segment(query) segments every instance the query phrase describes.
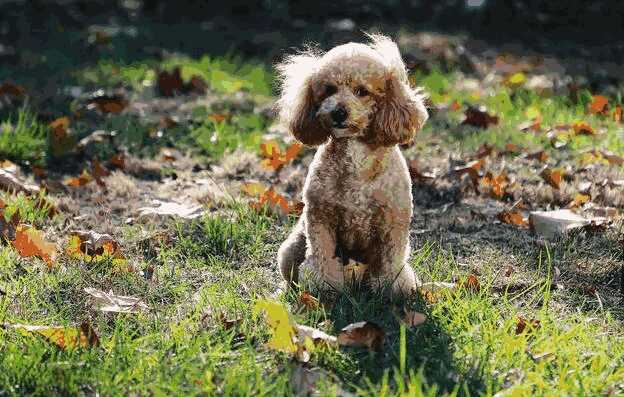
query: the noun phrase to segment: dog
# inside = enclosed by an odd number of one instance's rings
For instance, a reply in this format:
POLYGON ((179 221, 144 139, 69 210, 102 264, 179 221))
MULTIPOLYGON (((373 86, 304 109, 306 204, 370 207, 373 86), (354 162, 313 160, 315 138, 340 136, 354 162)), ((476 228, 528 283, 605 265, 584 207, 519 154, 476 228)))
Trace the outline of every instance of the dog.
POLYGON ((345 290, 344 265, 350 260, 366 264, 367 279, 375 289, 391 286, 393 295, 410 295, 421 283, 408 263, 410 252, 409 229, 412 213, 411 179, 406 161, 398 146, 410 142, 418 130, 422 128, 428 117, 423 101, 425 97, 421 90, 410 87, 406 69, 397 45, 384 35, 368 35, 370 42, 366 44, 352 42, 335 47, 326 53, 310 50, 286 57, 277 67, 281 91, 276 104, 280 119, 298 141, 306 145, 319 146, 309 169, 303 188, 304 210, 295 227, 278 250, 278 262, 282 276, 291 285, 298 283, 300 270, 304 270, 314 279, 338 291, 345 290))

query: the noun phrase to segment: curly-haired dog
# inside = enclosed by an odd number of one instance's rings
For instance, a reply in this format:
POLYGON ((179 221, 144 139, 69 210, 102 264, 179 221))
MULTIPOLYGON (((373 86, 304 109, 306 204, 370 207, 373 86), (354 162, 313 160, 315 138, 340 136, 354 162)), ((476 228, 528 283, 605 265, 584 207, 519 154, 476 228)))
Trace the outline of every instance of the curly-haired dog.
POLYGON ((348 258, 368 265, 368 281, 381 281, 377 286, 391 285, 395 294, 410 294, 420 283, 407 262, 410 253, 409 228, 412 212, 411 181, 407 165, 398 145, 410 141, 428 118, 420 92, 410 87, 405 66, 395 43, 382 35, 370 35, 371 44, 350 43, 338 46, 323 54, 310 51, 288 57, 277 67, 282 79, 281 96, 277 103, 281 119, 298 140, 307 145, 320 145, 308 172, 303 191, 304 211, 293 231, 279 249, 278 260, 282 275, 288 282, 297 282, 301 264, 316 277, 339 291, 344 287, 343 265, 348 258))

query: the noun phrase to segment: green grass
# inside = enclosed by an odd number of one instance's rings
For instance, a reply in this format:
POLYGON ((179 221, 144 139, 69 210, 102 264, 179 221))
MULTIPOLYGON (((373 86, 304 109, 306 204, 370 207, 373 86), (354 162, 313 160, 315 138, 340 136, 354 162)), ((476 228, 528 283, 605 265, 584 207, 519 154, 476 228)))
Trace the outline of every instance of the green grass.
POLYGON ((15 114, 0 122, 0 159, 7 159, 19 163, 29 162, 40 165, 44 162, 45 158, 46 142, 48 127, 37 120, 33 112, 27 108, 21 108, 15 114))
MULTIPOLYGON (((175 244, 165 248, 150 262, 156 269, 151 280, 144 279, 139 272, 121 272, 108 262, 96 263, 67 262, 63 269, 43 270, 37 260, 20 259, 10 247, 0 249, 0 288, 8 294, 0 300, 1 322, 52 325, 72 325, 89 318, 100 336, 100 347, 63 351, 39 337, 20 335, 10 329, 0 329, 0 389, 7 395, 70 395, 97 392, 103 395, 151 394, 158 395, 289 395, 289 378, 295 365, 288 356, 265 348, 268 330, 263 320, 251 314, 255 298, 275 295, 275 268, 261 265, 267 258, 260 255, 279 241, 274 218, 234 205, 231 219, 205 218, 174 233, 175 244), (99 313, 91 309, 83 287, 90 287, 143 297, 150 307, 149 312, 133 315, 99 313), (219 315, 242 320, 226 330, 219 315)), ((309 311, 301 309, 294 296, 281 295, 299 323, 315 326, 335 335, 341 327, 356 321, 374 321, 386 330, 386 343, 378 354, 355 348, 317 350, 310 361, 333 374, 342 388, 362 395, 438 395, 446 391, 452 395, 492 395, 517 374, 523 375, 507 390, 510 395, 549 395, 554 392, 571 395, 598 395, 612 389, 619 393, 624 376, 624 338, 619 331, 619 322, 605 312, 582 312, 564 315, 550 308, 549 277, 553 256, 542 249, 538 266, 542 277, 534 288, 512 294, 493 294, 490 288, 494 274, 481 275, 481 292, 465 290, 441 293, 436 304, 423 301, 395 302, 363 291, 340 297, 330 307, 309 311), (406 331, 405 343, 401 345, 399 316, 402 303, 429 316, 425 324, 406 331), (518 316, 541 321, 541 327, 519 335, 515 333, 518 316)), ((452 255, 435 243, 428 243, 414 253, 412 264, 425 279, 444 280, 462 273, 452 255)), ((330 378, 318 387, 332 390, 334 381, 330 378)))
MULTIPOLYGON (((359 396, 493 395, 505 388, 504 395, 615 395, 624 393, 624 335, 621 330, 622 310, 612 302, 598 305, 576 290, 552 290, 554 266, 571 265, 574 258, 598 264, 603 258, 589 241, 574 237, 549 245, 531 245, 517 255, 532 281, 524 286, 511 277, 508 291, 500 290, 500 269, 509 259, 509 251, 484 243, 492 252, 492 262, 479 267, 480 291, 463 290, 442 292, 434 304, 418 298, 405 302, 359 290, 331 301, 317 310, 303 309, 296 294, 281 291, 274 256, 292 224, 267 213, 257 213, 244 204, 233 202, 194 222, 124 226, 117 237, 128 260, 125 267, 107 257, 87 262, 61 255, 57 266, 49 270, 39 259, 21 258, 10 245, 0 245, 0 325, 17 323, 74 326, 88 319, 101 338, 99 347, 63 351, 40 337, 21 335, 9 327, 0 327, 0 396, 35 395, 257 395, 261 396, 292 395, 290 376, 299 364, 289 355, 270 350, 265 346, 270 331, 261 316, 252 315, 257 298, 277 299, 287 306, 296 322, 319 328, 334 335, 349 322, 374 321, 387 332, 382 351, 375 354, 359 348, 331 348, 314 351, 309 366, 319 366, 329 374, 318 386, 324 396, 336 394, 336 385, 359 396), (94 310, 84 290, 85 286, 143 298, 151 310, 137 314, 109 314, 94 310), (429 318, 423 325, 402 331, 400 318, 403 307, 425 313, 429 318), (518 317, 539 320, 539 327, 517 335, 518 317), (222 319, 238 320, 230 328, 222 319)), ((126 87, 131 98, 141 98, 155 83, 156 71, 181 66, 184 80, 198 74, 207 81, 216 103, 199 106, 177 125, 155 138, 156 122, 131 115, 87 115, 72 122, 72 131, 80 138, 96 129, 117 130, 116 143, 136 156, 153 157, 163 145, 189 150, 206 162, 217 161, 237 149, 256 152, 271 120, 254 109, 271 97, 272 79, 268 67, 234 58, 175 57, 159 62, 153 59, 125 63, 108 59, 73 72, 73 82, 92 88, 126 87), (240 106, 235 94, 243 90, 251 99, 251 105, 240 106), (226 116, 222 121, 214 121, 216 115, 226 116)), ((544 135, 520 133, 516 125, 527 120, 528 109, 538 110, 546 127, 583 120, 606 133, 597 137, 573 137, 565 150, 573 155, 587 148, 604 148, 624 154, 619 126, 609 119, 585 114, 591 95, 583 91, 577 104, 562 95, 542 96, 525 90, 501 86, 478 96, 456 89, 457 75, 435 72, 413 76, 429 93, 434 105, 458 101, 462 106, 483 104, 501 119, 499 124, 484 130, 460 126, 462 110, 433 117, 418 141, 424 145, 434 139, 448 146, 472 151, 485 142, 502 149, 509 142, 531 150, 553 150, 544 135)), ((0 159, 40 164, 46 157, 47 126, 36 120, 33 110, 25 107, 0 123, 0 159)), ((467 276, 466 264, 456 261, 456 248, 423 237, 415 248, 410 263, 425 281, 450 281, 467 276)), ((60 250, 66 243, 65 232, 75 214, 49 219, 33 198, 3 194, 5 218, 17 212, 22 220, 55 235, 60 250)), ((107 159, 118 149, 103 142, 84 157, 107 159)), ((619 255, 619 233, 603 242, 614 256, 619 255)), ((611 283, 615 273, 606 272, 588 281, 611 283)), ((58 54, 49 53, 65 67, 66 59, 58 54)), ((163 173, 175 174, 173 167, 163 166, 163 173)))

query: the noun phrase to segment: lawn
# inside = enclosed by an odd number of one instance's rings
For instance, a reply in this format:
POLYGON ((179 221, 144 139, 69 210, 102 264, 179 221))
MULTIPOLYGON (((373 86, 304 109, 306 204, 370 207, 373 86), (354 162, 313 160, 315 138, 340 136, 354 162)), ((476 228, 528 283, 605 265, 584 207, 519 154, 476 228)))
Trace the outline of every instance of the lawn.
MULTIPOLYGON (((267 144, 286 150, 294 141, 273 122, 273 72, 269 63, 228 55, 172 56, 124 62, 107 56, 83 66, 62 60, 64 96, 53 103, 14 94, 0 121, 0 156, 2 171, 42 187, 42 192, 3 192, 1 198, 3 243, 0 247, 0 396, 35 395, 298 395, 431 396, 618 395, 624 393, 624 337, 620 290, 621 222, 606 208, 622 209, 622 125, 616 114, 621 97, 584 88, 541 91, 526 84, 533 72, 498 73, 499 79, 476 78, 439 65, 411 72, 411 79, 428 93, 431 119, 413 143, 403 148, 414 175, 415 214, 412 224, 412 265, 423 281, 455 283, 455 287, 428 292, 400 301, 357 288, 337 296, 316 296, 311 305, 305 288, 286 291, 278 273, 274 255, 298 217, 296 210, 285 211, 265 193, 269 187, 293 209, 300 196, 303 179, 315 148, 305 148, 278 167, 266 167, 267 144), (274 349, 268 342, 277 329, 256 306, 262 301, 275 302, 289 313, 290 321, 336 335, 347 325, 367 320, 383 329, 384 337, 377 349, 329 345, 312 347, 308 357, 274 349), (501 221, 500 212, 548 210, 573 206, 583 215, 608 213, 608 226, 580 230, 550 241, 531 233, 527 226, 501 221), (140 298, 144 305, 127 313, 101 311, 87 289, 140 298), (25 253, 15 244, 20 224, 39 230, 56 254, 47 260, 40 251, 25 253), (199 217, 144 215, 155 199, 199 208, 199 217), (72 248, 77 230, 110 234, 114 242, 100 249, 72 248), (64 327, 48 338, 19 324, 64 327), (423 324, 405 324, 406 312, 426 315, 423 324), (181 83, 162 82, 164 70, 170 77, 179 66, 181 83), (499 196, 491 179, 503 174, 507 175, 499 196), (609 107, 594 111, 597 95, 605 95, 609 107), (205 85, 202 90, 184 87, 196 76, 205 85), (560 182, 541 176, 544 169, 561 174, 560 182), (480 163, 476 182, 469 177, 475 160, 480 163), (88 140, 97 129, 104 132, 101 138, 88 140), (476 111, 471 122, 468 108, 486 107, 476 111), (177 95, 163 95, 169 86, 177 95), (574 205, 580 194, 589 198, 574 205), (79 342, 70 332, 84 334, 79 342)), ((14 84, 38 80, 38 65, 14 84)))

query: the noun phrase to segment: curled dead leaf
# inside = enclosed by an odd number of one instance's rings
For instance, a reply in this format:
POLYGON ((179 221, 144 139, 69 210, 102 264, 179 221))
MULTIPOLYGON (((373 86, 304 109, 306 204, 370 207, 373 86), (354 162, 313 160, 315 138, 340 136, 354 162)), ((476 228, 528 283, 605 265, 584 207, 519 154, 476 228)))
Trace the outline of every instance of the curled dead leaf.
POLYGON ((496 116, 488 114, 484 107, 477 108, 470 106, 465 111, 465 118, 462 124, 465 125, 469 125, 485 129, 492 125, 497 125, 500 119, 496 116))
POLYGON ((34 334, 39 335, 63 349, 74 349, 78 347, 87 348, 99 345, 99 338, 90 323, 85 321, 78 327, 49 326, 14 324, 4 324, 6 326, 14 329, 23 335, 29 336, 34 334))
POLYGON ((517 316, 517 323, 515 331, 516 335, 519 335, 526 332, 527 334, 537 330, 540 328, 541 324, 540 320, 532 319, 526 319, 521 316, 517 316))
POLYGON ((111 292, 107 293, 97 289, 88 287, 83 290, 93 298, 93 302, 97 309, 104 312, 129 313, 137 313, 143 310, 148 310, 149 308, 141 299, 136 297, 115 295, 111 292))
POLYGON ((372 351, 380 351, 383 347, 385 332, 381 327, 371 322, 365 321, 349 324, 341 330, 337 338, 338 344, 342 346, 365 347, 372 351))
POLYGON ((559 189, 562 179, 563 174, 561 170, 555 170, 545 167, 540 174, 540 175, 545 181, 555 189, 559 189))
POLYGON ((519 226, 528 226, 528 221, 519 211, 515 210, 508 211, 504 210, 497 214, 497 219, 503 223, 519 226))

